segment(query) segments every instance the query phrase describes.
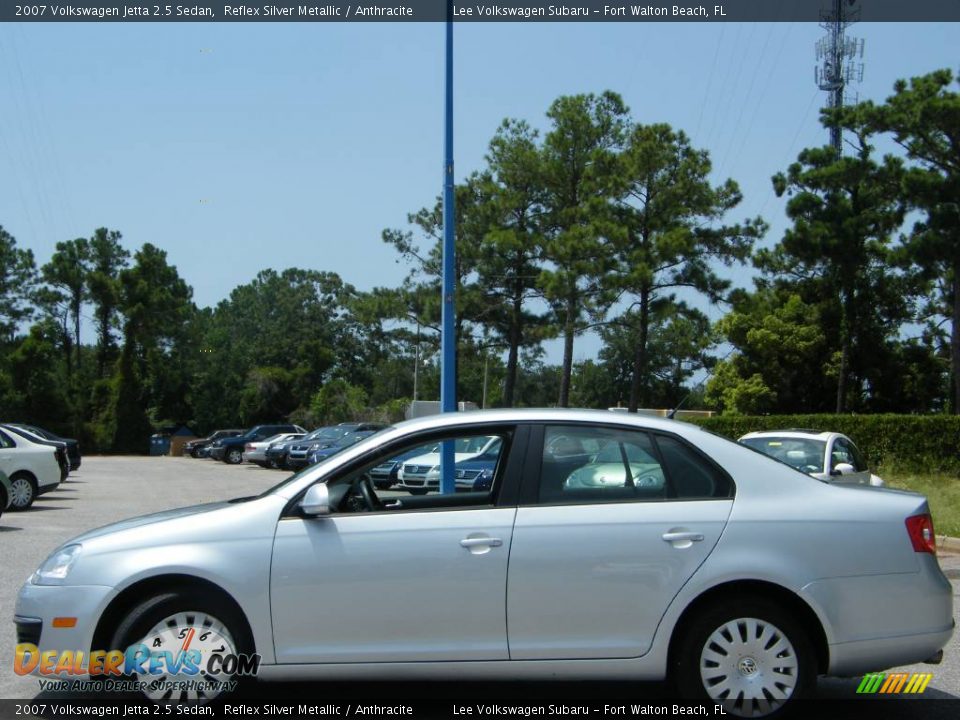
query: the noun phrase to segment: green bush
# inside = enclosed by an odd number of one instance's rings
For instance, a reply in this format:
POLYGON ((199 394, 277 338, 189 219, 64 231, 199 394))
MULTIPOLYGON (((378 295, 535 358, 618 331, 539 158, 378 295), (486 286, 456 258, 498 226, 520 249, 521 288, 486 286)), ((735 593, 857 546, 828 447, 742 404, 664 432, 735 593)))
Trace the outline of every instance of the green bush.
POLYGON ((906 472, 941 472, 960 477, 960 416, 940 415, 839 415, 820 414, 816 415, 786 415, 752 416, 729 415, 690 420, 713 432, 735 439, 748 432, 794 428, 800 428, 839 432, 849 436, 866 456, 872 469, 882 466, 906 472))

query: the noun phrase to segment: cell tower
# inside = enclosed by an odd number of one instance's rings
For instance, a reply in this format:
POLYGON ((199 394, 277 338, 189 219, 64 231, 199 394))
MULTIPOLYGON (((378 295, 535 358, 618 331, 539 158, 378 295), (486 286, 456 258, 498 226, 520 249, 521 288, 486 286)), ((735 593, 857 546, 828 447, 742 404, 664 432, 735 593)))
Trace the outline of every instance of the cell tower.
MULTIPOLYGON (((828 93, 827 107, 835 108, 858 102, 858 94, 850 89, 851 84, 862 82, 864 67, 862 62, 864 46, 864 40, 845 36, 847 27, 858 21, 860 16, 860 0, 824 0, 828 7, 820 12, 820 24, 828 33, 816 43, 816 56, 819 63, 815 69, 815 79, 819 88, 828 93)), ((842 129, 833 126, 830 130, 830 141, 839 159, 842 154, 842 129)))

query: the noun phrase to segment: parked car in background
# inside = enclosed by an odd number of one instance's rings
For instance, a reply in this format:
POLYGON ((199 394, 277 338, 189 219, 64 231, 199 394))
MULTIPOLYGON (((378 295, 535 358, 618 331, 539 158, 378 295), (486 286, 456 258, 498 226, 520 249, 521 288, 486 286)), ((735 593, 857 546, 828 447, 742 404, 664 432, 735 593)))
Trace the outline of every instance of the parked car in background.
POLYGON ((829 482, 883 486, 885 481, 870 472, 862 454, 849 437, 840 433, 803 429, 788 429, 749 433, 739 438, 739 442, 785 463, 818 479, 829 482))
MULTIPOLYGON (((235 653, 262 654, 257 680, 533 680, 677 681, 676 696, 732 716, 757 717, 781 710, 815 693, 818 675, 851 677, 925 661, 937 663, 954 632, 953 587, 938 565, 930 507, 922 494, 820 482, 758 452, 683 422, 608 411, 532 410, 457 412, 404 422, 368 438, 257 496, 169 511, 98 528, 58 546, 22 586, 13 612, 18 642, 33 642, 38 656, 68 648, 128 647, 150 642, 175 655, 184 644, 176 629, 209 628, 235 653), (500 456, 489 491, 380 498, 368 477, 371 467, 428 444, 486 445, 491 437, 500 440, 500 456), (594 460, 544 451, 560 435, 620 454, 622 483, 567 483, 569 476, 594 460), (632 482, 634 458, 655 458, 665 482, 656 496, 632 482), (318 621, 318 600, 335 611, 327 621, 318 621), (53 622, 68 613, 69 626, 53 622)), ((175 703, 187 694, 156 686, 143 668, 132 677, 154 699, 175 703)), ((196 680, 196 674, 170 668, 167 681, 196 680)), ((72 668, 58 668, 57 675, 69 680, 72 668)))
POLYGON ((64 438, 52 432, 36 426, 22 423, 10 423, 13 425, 29 431, 47 440, 53 441, 64 442, 67 456, 69 462, 70 470, 74 471, 80 468, 82 460, 78 439, 64 438))
POLYGON ((11 484, 6 474, 0 469, 0 516, 7 509, 8 509, 12 501, 12 496, 13 492, 11 484))
POLYGON ((479 491, 488 492, 491 488, 497 465, 501 454, 500 443, 491 443, 486 452, 469 459, 457 462, 455 466, 455 486, 458 491, 479 491))
POLYGON ((368 473, 376 489, 388 489, 398 483, 398 473, 404 461, 429 453, 437 451, 437 446, 434 442, 426 445, 415 447, 405 453, 392 457, 387 460, 372 467, 368 473))
POLYGON ((34 440, 26 433, 21 434, 7 426, 0 425, 0 470, 8 477, 11 488, 10 493, 10 510, 27 510, 37 497, 54 489, 62 482, 63 473, 62 466, 66 461, 64 453, 62 461, 56 456, 64 450, 34 440))
POLYGON ((336 429, 336 426, 322 426, 311 431, 300 438, 272 444, 266 451, 266 458, 271 467, 276 467, 284 470, 289 469, 287 462, 289 452, 292 447, 318 439, 328 439, 332 441, 342 436, 342 432, 336 429))
POLYGON ((48 440, 40 435, 16 425, 10 424, 0 424, 0 428, 4 428, 11 434, 16 435, 34 444, 49 447, 53 449, 55 458, 60 470, 60 482, 65 481, 70 471, 70 466, 65 443, 61 441, 53 440, 48 440))
POLYGON ((323 461, 343 450, 351 446, 375 433, 375 430, 364 430, 346 434, 338 440, 332 445, 311 451, 307 457, 307 465, 312 465, 323 461))
POLYGON ((322 433, 317 437, 310 439, 306 437, 289 447, 286 459, 286 467, 293 470, 298 470, 308 465, 308 455, 312 452, 332 446, 342 438, 350 433, 364 431, 376 431, 386 427, 383 423, 369 422, 355 422, 351 423, 342 423, 332 427, 324 428, 322 433))
POLYGON ((218 439, 209 445, 209 456, 216 460, 221 460, 229 464, 237 464, 242 463, 244 448, 247 443, 260 441, 280 433, 304 433, 306 432, 301 426, 290 424, 265 424, 256 426, 237 436, 218 439))
POLYGON ((215 441, 224 438, 235 437, 243 434, 244 430, 240 429, 222 429, 215 431, 206 437, 190 441, 184 444, 183 449, 183 455, 189 454, 192 458, 199 458, 205 456, 209 445, 215 441))
POLYGON ((247 443, 244 447, 243 460, 264 467, 276 467, 273 461, 267 459, 266 454, 267 449, 273 444, 284 442, 290 440, 296 440, 303 437, 305 433, 298 432, 294 433, 280 433, 264 440, 247 443))
MULTIPOLYGON (((440 480, 440 447, 434 451, 405 461, 398 472, 398 487, 415 495, 425 494, 431 490, 439 490, 440 480)), ((474 437, 457 441, 454 457, 457 464, 487 454, 499 453, 502 439, 491 435, 490 437, 474 437)), ((461 489, 466 489, 468 481, 464 480, 458 484, 461 489)), ((472 480, 468 482, 472 486, 472 480)))

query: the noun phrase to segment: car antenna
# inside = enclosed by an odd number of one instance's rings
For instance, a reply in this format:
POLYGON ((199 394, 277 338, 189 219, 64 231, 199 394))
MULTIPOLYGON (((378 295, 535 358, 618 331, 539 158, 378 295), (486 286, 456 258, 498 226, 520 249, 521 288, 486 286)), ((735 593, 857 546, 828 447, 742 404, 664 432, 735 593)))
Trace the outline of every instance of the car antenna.
MULTIPOLYGON (((675 419, 675 416, 678 411, 687 401, 709 378, 712 374, 712 372, 708 371, 701 381, 696 384, 666 416, 666 419, 675 419)), ((737 348, 734 346, 721 358, 715 363, 713 367, 726 360, 737 348)))

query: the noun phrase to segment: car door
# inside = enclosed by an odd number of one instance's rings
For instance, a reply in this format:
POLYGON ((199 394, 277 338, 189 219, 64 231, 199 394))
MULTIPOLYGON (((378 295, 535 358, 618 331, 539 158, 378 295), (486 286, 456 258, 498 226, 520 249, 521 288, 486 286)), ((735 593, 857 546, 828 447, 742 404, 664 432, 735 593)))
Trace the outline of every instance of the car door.
MULTIPOLYGON (((463 660, 503 660, 508 658, 505 611, 507 565, 526 431, 502 426, 496 431, 507 438, 492 492, 419 497, 396 493, 383 496, 388 508, 378 512, 337 512, 321 517, 299 517, 293 509, 280 519, 275 536, 270 585, 275 651, 278 663, 391 662, 463 660)), ((410 441, 367 461, 367 466, 347 468, 329 480, 332 486, 425 442, 462 438, 465 429, 410 441)))
POLYGON ((570 425, 545 426, 540 437, 532 439, 511 546, 507 601, 509 651, 512 660, 638 657, 648 651, 656 629, 669 603, 714 548, 732 508, 733 482, 718 466, 677 437, 634 430, 570 425), (583 452, 591 447, 601 448, 591 459, 583 452))

